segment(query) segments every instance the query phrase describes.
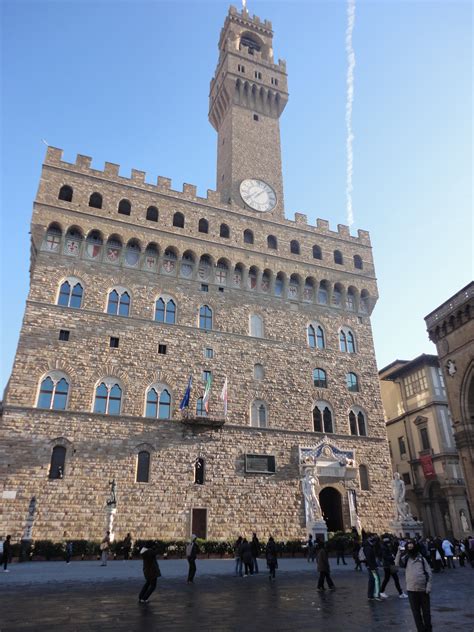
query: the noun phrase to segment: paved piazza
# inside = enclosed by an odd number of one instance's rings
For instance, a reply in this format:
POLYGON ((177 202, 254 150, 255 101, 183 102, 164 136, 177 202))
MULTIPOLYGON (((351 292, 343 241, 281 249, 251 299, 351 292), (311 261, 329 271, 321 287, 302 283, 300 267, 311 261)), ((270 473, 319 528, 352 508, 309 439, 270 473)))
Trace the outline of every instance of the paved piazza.
MULTIPOLYGON (((83 630, 116 632, 185 630, 252 631, 270 630, 315 631, 323 630, 364 632, 388 630, 410 632, 415 630, 407 600, 399 600, 391 583, 387 590, 390 598, 383 602, 368 602, 366 598, 367 572, 356 573, 351 562, 345 567, 338 567, 332 561, 333 577, 338 590, 321 594, 315 591, 317 574, 314 566, 301 559, 282 559, 275 583, 270 583, 266 573, 243 579, 232 577, 233 562, 229 560, 198 560, 198 573, 194 585, 188 586, 185 581, 187 565, 185 561, 159 561, 163 575, 148 605, 138 605, 137 595, 142 583, 140 562, 110 562, 104 569, 95 562, 35 562, 12 566, 9 574, 0 573, 0 631, 74 632, 83 630)), ((474 571, 469 567, 446 571, 434 577, 432 600, 432 616, 434 631, 469 632, 474 631, 474 612, 470 603, 474 571)))

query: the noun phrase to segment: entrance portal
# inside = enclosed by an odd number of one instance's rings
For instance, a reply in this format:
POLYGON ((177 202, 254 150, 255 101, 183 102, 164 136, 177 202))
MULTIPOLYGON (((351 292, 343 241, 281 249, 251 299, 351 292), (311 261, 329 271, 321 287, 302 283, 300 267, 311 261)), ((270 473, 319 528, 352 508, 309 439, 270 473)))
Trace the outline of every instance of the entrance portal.
POLYGON ((326 487, 319 494, 320 503, 323 515, 327 525, 328 531, 334 532, 337 531, 343 531, 344 529, 342 513, 342 504, 341 495, 334 487, 326 487))

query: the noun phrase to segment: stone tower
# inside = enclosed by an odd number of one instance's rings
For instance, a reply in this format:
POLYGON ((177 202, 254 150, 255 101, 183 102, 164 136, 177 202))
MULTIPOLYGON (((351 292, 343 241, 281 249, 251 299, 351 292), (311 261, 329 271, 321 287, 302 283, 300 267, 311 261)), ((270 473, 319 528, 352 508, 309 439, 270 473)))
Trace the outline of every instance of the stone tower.
POLYGON ((304 538, 307 527, 302 482, 308 467, 316 474, 321 508, 330 532, 360 524, 367 530, 385 530, 392 515, 390 496, 391 471, 370 322, 378 294, 369 234, 361 229, 354 237, 345 225, 332 230, 324 219, 311 226, 303 213, 288 219, 284 216, 278 119, 287 101, 285 64, 274 65, 271 24, 231 7, 220 38, 218 71, 211 85, 210 119, 218 133, 218 187, 199 198, 193 184, 173 187, 169 178, 160 176, 153 185, 139 169, 124 177, 116 163, 94 168, 90 157, 78 155, 74 164, 63 161, 61 149, 48 148, 34 205, 31 226, 31 279, 16 357, 4 401, 0 438, 0 483, 3 495, 0 530, 21 538, 30 502, 35 499, 34 521, 28 527, 31 538, 61 540, 66 529, 70 538, 100 539, 108 523, 109 481, 116 481, 115 537, 131 532, 137 538, 183 539, 193 532, 210 539, 233 539, 238 532, 289 539, 304 538), (193 379, 188 409, 179 411, 190 375, 193 379), (227 416, 220 395, 226 378, 228 386, 227 416), (206 381, 212 382, 208 410, 203 397, 206 381))
POLYGON ((284 207, 279 120, 288 100, 286 68, 286 63, 280 59, 276 65, 273 58, 273 35, 271 23, 249 15, 245 7, 240 14, 232 7, 221 32, 219 43, 219 58, 215 74, 210 87, 209 120, 218 133, 217 170, 217 189, 221 194, 223 202, 233 201, 244 208, 276 218, 284 218, 284 207))

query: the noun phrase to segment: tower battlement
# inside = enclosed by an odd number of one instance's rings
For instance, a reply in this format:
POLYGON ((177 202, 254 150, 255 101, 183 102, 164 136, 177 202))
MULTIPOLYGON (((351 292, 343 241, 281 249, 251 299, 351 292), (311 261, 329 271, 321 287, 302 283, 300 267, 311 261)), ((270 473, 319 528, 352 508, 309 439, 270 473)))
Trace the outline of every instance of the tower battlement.
MULTIPOLYGON (((248 215, 233 203, 222 202, 221 195, 216 190, 208 189, 206 197, 197 196, 197 186, 193 184, 183 183, 181 190, 173 189, 171 178, 158 175, 156 184, 146 182, 146 172, 132 168, 130 178, 120 174, 120 165, 112 162, 105 162, 102 170, 91 167, 93 158, 82 154, 77 154, 75 162, 71 163, 63 160, 63 149, 48 146, 44 164, 48 167, 58 168, 76 174, 105 179, 120 185, 129 186, 135 186, 152 194, 172 195, 177 200, 189 201, 219 209, 248 215)), ((313 233, 335 238, 342 238, 350 242, 370 247, 370 237, 367 231, 358 229, 357 236, 351 235, 349 227, 338 223, 336 231, 330 229, 329 221, 317 218, 316 225, 309 225, 306 214, 295 212, 293 220, 285 218, 278 221, 279 224, 293 228, 297 227, 313 233)), ((262 220, 266 219, 263 215, 262 220)))

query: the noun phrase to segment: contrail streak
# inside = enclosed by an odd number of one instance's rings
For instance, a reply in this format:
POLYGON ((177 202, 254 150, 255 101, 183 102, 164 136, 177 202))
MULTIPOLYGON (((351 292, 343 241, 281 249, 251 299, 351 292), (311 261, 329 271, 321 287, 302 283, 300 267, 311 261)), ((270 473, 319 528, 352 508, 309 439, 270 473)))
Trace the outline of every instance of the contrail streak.
POLYGON ((354 96, 354 79, 355 55, 352 43, 352 36, 355 19, 355 0, 347 0, 347 23, 345 39, 345 46, 347 58, 346 97, 345 119, 346 129, 346 155, 347 159, 346 166, 346 212, 348 225, 351 226, 354 222, 352 199, 353 185, 353 146, 354 136, 352 128, 352 112, 354 96))

